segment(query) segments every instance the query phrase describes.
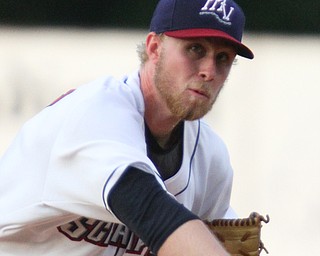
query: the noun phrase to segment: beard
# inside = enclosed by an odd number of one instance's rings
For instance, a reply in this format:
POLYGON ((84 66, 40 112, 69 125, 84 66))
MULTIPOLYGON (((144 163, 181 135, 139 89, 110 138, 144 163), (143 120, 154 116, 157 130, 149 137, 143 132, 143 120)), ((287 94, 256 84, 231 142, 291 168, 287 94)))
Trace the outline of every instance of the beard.
POLYGON ((214 94, 213 89, 211 85, 205 82, 191 82, 183 85, 183 86, 176 87, 172 84, 176 81, 174 78, 175 77, 173 73, 166 70, 163 61, 163 54, 161 54, 160 58, 155 68, 154 83, 163 100, 164 100, 172 114, 176 117, 182 120, 186 120, 190 121, 195 120, 201 118, 207 114, 212 108, 221 89, 214 94), (194 97, 192 97, 188 91, 189 88, 195 90, 199 90, 204 92, 209 97, 206 99, 201 99, 194 97))

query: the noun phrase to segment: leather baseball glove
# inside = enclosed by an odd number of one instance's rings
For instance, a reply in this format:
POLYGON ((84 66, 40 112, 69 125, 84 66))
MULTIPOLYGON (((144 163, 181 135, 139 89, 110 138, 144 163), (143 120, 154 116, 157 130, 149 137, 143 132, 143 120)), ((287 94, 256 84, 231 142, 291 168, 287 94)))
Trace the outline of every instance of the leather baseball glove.
POLYGON ((227 251, 233 256, 256 256, 260 255, 261 251, 264 250, 268 253, 261 240, 261 230, 262 226, 261 222, 269 223, 269 216, 264 217, 253 211, 248 218, 238 219, 216 219, 211 222, 205 222, 209 228, 216 236, 220 241, 227 251))

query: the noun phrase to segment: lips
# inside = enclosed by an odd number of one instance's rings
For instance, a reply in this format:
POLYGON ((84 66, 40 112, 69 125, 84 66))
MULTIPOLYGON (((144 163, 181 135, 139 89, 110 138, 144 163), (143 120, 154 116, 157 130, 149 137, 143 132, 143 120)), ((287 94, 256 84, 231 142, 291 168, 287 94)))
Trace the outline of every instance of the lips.
POLYGON ((205 91, 206 90, 197 89, 189 88, 189 90, 196 94, 204 97, 209 99, 210 97, 210 96, 209 92, 205 91))

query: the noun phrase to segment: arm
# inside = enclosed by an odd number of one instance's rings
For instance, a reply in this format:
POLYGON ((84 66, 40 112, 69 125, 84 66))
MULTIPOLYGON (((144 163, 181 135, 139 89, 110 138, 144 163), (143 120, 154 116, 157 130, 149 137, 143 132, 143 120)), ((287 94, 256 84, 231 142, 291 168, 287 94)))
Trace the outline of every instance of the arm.
POLYGON ((200 256, 225 256, 229 255, 214 236, 210 232, 202 221, 198 220, 193 220, 184 224, 174 231, 168 238, 160 248, 158 252, 158 256, 176 256, 180 255, 187 256, 191 256, 195 255, 200 256))
POLYGON ((210 232, 203 222, 195 215, 179 203, 166 192, 162 188, 153 175, 134 168, 129 168, 122 176, 110 192, 108 199, 108 203, 114 214, 135 233, 139 236, 152 251, 160 256, 187 256, 192 255, 225 256, 227 255, 222 248, 219 243, 210 232))

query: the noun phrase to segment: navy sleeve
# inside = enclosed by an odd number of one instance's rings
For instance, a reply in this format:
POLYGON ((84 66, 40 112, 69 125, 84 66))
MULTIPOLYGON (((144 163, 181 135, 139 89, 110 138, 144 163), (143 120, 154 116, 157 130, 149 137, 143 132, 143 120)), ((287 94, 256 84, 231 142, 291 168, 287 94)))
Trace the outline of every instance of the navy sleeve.
POLYGON ((160 185, 154 176, 141 170, 132 167, 127 169, 110 192, 108 199, 108 203, 111 209, 118 219, 124 223, 128 228, 140 237, 153 253, 157 253, 161 246, 170 235, 180 226, 190 220, 199 218, 169 195, 160 185))

